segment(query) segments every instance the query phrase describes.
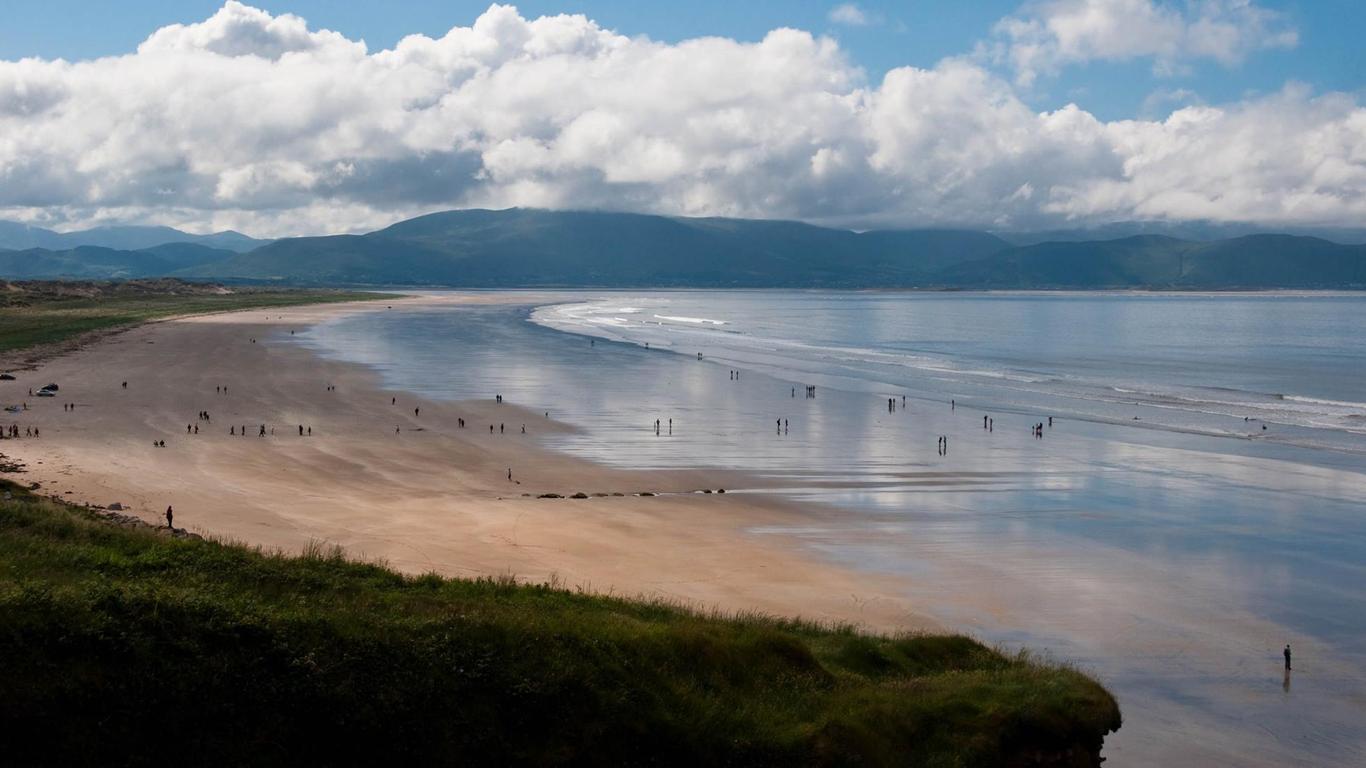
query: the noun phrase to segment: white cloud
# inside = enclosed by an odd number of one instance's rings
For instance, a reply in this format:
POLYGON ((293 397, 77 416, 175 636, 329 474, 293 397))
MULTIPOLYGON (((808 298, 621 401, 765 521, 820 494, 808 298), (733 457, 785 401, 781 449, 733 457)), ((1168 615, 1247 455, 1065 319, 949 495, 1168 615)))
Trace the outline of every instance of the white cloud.
POLYGON ((1268 224, 1354 224, 1366 217, 1366 111, 1352 95, 1312 93, 1300 87, 1235 104, 1187 106, 1159 119, 1102 122, 1077 105, 1039 114, 1022 101, 1012 84, 969 59, 949 59, 930 69, 902 67, 871 84, 833 40, 790 29, 776 29, 756 43, 709 37, 670 44, 616 34, 579 15, 525 19, 511 7, 493 5, 469 27, 456 27, 440 38, 409 36, 392 49, 371 53, 358 41, 231 2, 205 22, 157 30, 135 53, 89 61, 0 61, 0 217, 74 226, 109 221, 167 223, 199 230, 231 227, 263 235, 365 230, 417 213, 456 207, 512 205, 800 219, 857 226, 981 225, 1035 227, 1139 218, 1253 220, 1268 224))
POLYGON ((1226 66, 1236 65, 1252 52, 1264 49, 1294 47, 1298 42, 1297 32, 1280 13, 1260 7, 1250 0, 1189 0, 1181 5, 1167 0, 1036 0, 1025 5, 1021 11, 998 22, 990 52, 1013 67, 1019 82, 1028 85, 1039 75, 1056 73, 1063 66, 1096 60, 1115 61, 1152 58, 1154 70, 1160 74, 1179 72, 1188 60, 1210 58, 1226 66))
POLYGON ((832 8, 827 15, 828 20, 833 23, 849 26, 868 26, 872 21, 869 14, 856 4, 852 3, 843 3, 832 8))

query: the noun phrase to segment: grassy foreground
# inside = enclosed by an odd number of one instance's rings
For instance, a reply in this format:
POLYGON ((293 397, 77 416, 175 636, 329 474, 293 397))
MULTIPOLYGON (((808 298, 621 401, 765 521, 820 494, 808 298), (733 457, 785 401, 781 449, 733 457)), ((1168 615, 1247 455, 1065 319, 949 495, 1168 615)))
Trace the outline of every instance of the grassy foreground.
POLYGON ((757 616, 725 617, 696 614, 670 605, 579 594, 551 586, 409 576, 322 550, 294 558, 107 523, 86 511, 37 497, 5 482, 11 498, 0 500, 0 737, 6 765, 143 764, 825 764, 952 766, 1094 765, 1104 734, 1121 724, 1117 703, 1100 685, 1080 673, 1022 656, 1008 657, 959 636, 882 637, 757 616))
POLYGON ((122 282, 0 282, 0 354, 70 341, 85 334, 135 325, 142 322, 179 315, 381 298, 379 294, 325 290, 289 290, 246 287, 225 288, 219 285, 188 283, 176 280, 138 280, 122 282))

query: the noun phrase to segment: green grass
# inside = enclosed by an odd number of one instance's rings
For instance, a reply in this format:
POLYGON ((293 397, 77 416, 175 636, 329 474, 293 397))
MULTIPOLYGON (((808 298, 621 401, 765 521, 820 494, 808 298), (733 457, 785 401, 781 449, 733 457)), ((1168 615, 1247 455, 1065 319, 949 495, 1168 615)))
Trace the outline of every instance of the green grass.
POLYGON ((553 585, 519 585, 508 579, 463 580, 404 576, 379 565, 352 562, 322 547, 293 558, 223 543, 180 539, 96 521, 88 512, 34 497, 6 483, 14 498, 0 502, 0 738, 7 764, 452 764, 1091 765, 1104 734, 1121 723, 1117 703, 1099 684, 1075 670, 1021 655, 1004 655, 960 635, 885 637, 761 616, 703 615, 666 604, 574 593, 553 585))
MULTIPOLYGON (((232 293, 214 294, 183 284, 188 292, 176 293, 137 291, 92 291, 95 295, 59 295, 44 291, 17 290, 6 296, 0 294, 0 302, 9 301, 0 308, 0 353, 10 352, 68 341, 88 333, 132 326, 147 321, 173 316, 258 308, 292 306, 330 302, 382 298, 378 294, 370 293, 316 290, 286 290, 235 288, 232 293)), ((87 284, 109 288, 114 284, 87 284)))

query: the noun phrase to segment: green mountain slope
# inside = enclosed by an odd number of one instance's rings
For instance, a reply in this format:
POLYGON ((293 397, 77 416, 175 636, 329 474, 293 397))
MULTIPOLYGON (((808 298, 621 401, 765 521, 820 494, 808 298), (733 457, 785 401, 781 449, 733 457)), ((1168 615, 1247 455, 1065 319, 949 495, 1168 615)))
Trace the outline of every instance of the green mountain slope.
POLYGON ((1008 247, 1004 241, 983 232, 921 231, 856 233, 794 222, 679 218, 631 214, 513 209, 505 211, 454 211, 419 217, 367 235, 282 240, 220 263, 184 272, 185 276, 267 278, 307 282, 430 284, 472 287, 589 285, 594 286, 642 286, 755 287, 789 286, 860 287, 913 284, 943 265, 987 256, 1008 247))
POLYGON ((38 248, 14 251, 0 251, 0 276, 11 279, 73 278, 78 279, 116 279, 165 276, 178 271, 221 261, 232 256, 233 252, 190 243, 170 243, 141 250, 119 250, 94 246, 83 246, 61 251, 38 248))
POLYGON ((1344 245, 1314 237, 1262 234, 1206 242, 1149 233, 1109 240, 1063 240, 1013 246, 993 234, 963 230, 898 230, 855 232, 787 221, 668 217, 638 214, 513 209, 448 211, 410 219, 368 234, 284 239, 241 253, 189 243, 171 243, 133 250, 93 247, 0 251, 0 278, 116 278, 162 276, 331 285, 403 285, 478 288, 527 287, 684 287, 711 288, 1181 289, 1366 288, 1366 245, 1344 245))
POLYGON ((942 286, 994 288, 1062 288, 1085 289, 1114 288, 1258 289, 1279 288, 1366 288, 1366 245, 1343 245, 1312 237, 1281 235, 1254 235, 1212 242, 1191 242, 1163 236, 1145 235, 1100 242, 1050 242, 1007 250, 987 258, 942 269, 934 278, 942 286))

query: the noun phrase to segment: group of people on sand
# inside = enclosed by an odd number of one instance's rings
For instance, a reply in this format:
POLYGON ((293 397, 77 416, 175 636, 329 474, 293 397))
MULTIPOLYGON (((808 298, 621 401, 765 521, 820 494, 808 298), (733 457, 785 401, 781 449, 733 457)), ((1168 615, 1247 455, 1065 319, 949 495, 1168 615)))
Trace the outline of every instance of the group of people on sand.
MULTIPOLYGON (((20 438, 19 425, 12 425, 0 431, 0 436, 8 438, 20 438)), ((35 426, 26 426, 24 429, 24 437, 32 437, 36 438, 40 436, 39 428, 35 426)))

